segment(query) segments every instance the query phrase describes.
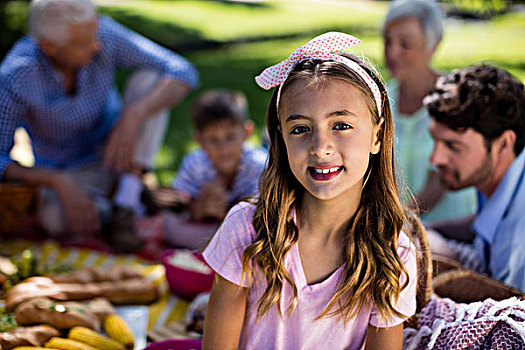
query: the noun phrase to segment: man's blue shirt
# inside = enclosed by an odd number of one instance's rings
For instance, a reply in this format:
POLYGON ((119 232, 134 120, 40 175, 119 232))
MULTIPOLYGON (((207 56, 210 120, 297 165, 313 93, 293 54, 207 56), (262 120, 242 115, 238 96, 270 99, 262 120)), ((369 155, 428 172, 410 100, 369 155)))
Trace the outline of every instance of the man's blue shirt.
POLYGON ((525 154, 523 150, 507 170, 492 196, 486 199, 473 224, 474 229, 477 234, 474 245, 478 254, 484 261, 487 255, 486 247, 488 243, 490 261, 485 261, 493 277, 525 291, 525 185, 524 181, 525 171, 525 154))
POLYGON ((115 87, 115 72, 117 67, 133 69, 142 68, 158 71, 162 76, 183 82, 194 88, 198 85, 198 72, 192 64, 180 56, 160 46, 106 17, 101 17, 99 21, 98 37, 101 47, 88 66, 81 68, 78 73, 75 94, 67 94, 64 82, 33 38, 26 36, 18 41, 0 65, 0 179, 10 161, 9 152, 13 145, 13 137, 15 129, 20 126, 26 129, 31 139, 36 165, 57 168, 69 168, 89 164, 100 160, 107 136, 120 114, 121 102, 115 87))

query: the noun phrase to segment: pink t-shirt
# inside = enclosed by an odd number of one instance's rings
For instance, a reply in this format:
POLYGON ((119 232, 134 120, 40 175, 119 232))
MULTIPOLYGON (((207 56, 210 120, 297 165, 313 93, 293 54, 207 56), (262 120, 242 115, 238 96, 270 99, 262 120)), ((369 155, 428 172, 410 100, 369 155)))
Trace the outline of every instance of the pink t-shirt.
MULTIPOLYGON (((293 291, 288 283, 284 283, 280 303, 283 316, 281 317, 276 307, 272 309, 256 322, 257 302, 267 286, 265 280, 259 275, 255 284, 249 285, 245 277, 241 282, 242 262, 242 254, 245 248, 252 243, 256 236, 252 223, 255 205, 243 202, 232 208, 221 226, 204 252, 205 259, 216 272, 231 282, 249 289, 245 318, 239 346, 242 349, 364 349, 368 324, 378 327, 388 327, 400 324, 405 319, 395 317, 388 322, 380 320, 380 316, 372 302, 360 310, 356 317, 345 324, 340 317, 325 317, 316 320, 317 316, 322 312, 338 286, 338 280, 344 266, 340 267, 324 281, 311 285, 307 285, 297 245, 296 243, 285 257, 285 266, 298 290, 298 303, 294 311, 289 315, 286 311, 293 297, 293 291)), ((416 279, 417 272, 415 248, 406 234, 400 233, 398 253, 410 276, 409 284, 400 294, 396 309, 408 317, 414 314, 416 306, 416 279)), ((402 284, 405 280, 404 274, 400 279, 402 284)))

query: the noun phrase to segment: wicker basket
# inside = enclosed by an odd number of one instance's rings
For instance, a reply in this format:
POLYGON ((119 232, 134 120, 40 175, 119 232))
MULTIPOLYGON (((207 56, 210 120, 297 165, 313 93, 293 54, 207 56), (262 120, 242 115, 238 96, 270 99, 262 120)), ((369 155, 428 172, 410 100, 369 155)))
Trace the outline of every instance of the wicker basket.
POLYGON ((418 275, 417 304, 417 312, 419 313, 430 299, 433 292, 432 287, 433 265, 432 263, 430 249, 426 232, 424 230, 415 237, 417 241, 418 245, 419 260, 418 265, 418 275))
POLYGON ((453 270, 441 274, 436 277, 433 282, 433 288, 435 293, 439 296, 449 298, 457 302, 468 303, 484 300, 490 298, 498 301, 509 298, 514 296, 523 297, 524 293, 520 290, 504 283, 484 275, 479 274, 471 270, 453 270))
POLYGON ((420 311, 430 299, 432 294, 432 285, 433 267, 429 245, 426 233, 424 230, 415 236, 416 245, 418 250, 418 255, 419 259, 418 264, 418 283, 416 297, 416 314, 405 321, 405 327, 414 328, 416 327, 420 311))
POLYGON ((458 262, 454 260, 436 255, 432 255, 433 274, 433 278, 435 278, 439 275, 446 272, 454 270, 465 270, 464 266, 462 265, 458 262))
POLYGON ((0 185, 0 234, 6 233, 13 230, 20 221, 22 219, 30 212, 34 205, 36 197, 36 190, 34 186, 14 183, 4 183, 0 185))

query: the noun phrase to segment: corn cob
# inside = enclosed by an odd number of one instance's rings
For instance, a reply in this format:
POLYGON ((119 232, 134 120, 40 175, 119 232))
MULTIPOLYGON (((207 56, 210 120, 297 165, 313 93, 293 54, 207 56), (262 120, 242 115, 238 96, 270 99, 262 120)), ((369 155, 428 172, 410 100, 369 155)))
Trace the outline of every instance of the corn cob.
POLYGON ((97 349, 85 343, 80 342, 72 339, 68 339, 57 337, 53 337, 43 345, 47 346, 46 347, 55 349, 72 350, 97 350, 97 349))
POLYGON ((124 350, 124 346, 118 342, 112 339, 102 335, 88 328, 80 326, 76 326, 71 329, 69 333, 68 338, 76 340, 90 345, 98 349, 109 350, 124 350))
POLYGON ((13 350, 56 350, 56 349, 44 347, 25 346, 24 346, 19 346, 12 349, 13 350))
POLYGON ((134 339, 133 334, 131 330, 127 324, 119 315, 113 314, 114 315, 109 315, 105 318, 103 323, 104 329, 108 336, 113 339, 124 345, 128 349, 134 349, 134 339))

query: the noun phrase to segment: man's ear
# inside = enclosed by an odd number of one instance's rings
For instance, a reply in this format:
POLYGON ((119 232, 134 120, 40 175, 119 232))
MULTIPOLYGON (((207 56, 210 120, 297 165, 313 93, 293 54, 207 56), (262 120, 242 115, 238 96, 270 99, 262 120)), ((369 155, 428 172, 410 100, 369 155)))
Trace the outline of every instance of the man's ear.
POLYGON ((506 153, 514 152, 514 146, 517 138, 515 132, 511 130, 505 130, 495 141, 497 149, 496 151, 501 154, 506 153))
POLYGON ((49 57, 55 57, 58 50, 58 46, 53 43, 45 39, 40 39, 38 42, 39 46, 44 53, 49 57))
POLYGON ((201 137, 201 136, 198 130, 194 130, 192 134, 193 139, 200 145, 202 146, 201 137))
POLYGON ((245 140, 246 140, 253 134, 255 127, 254 123, 250 120, 245 120, 247 121, 244 121, 243 125, 245 132, 245 140))
POLYGON ((371 151, 372 154, 378 154, 380 150, 383 137, 384 122, 384 118, 382 117, 381 117, 378 123, 374 128, 375 133, 374 133, 372 146, 371 151))
POLYGON ((440 39, 433 47, 426 51, 426 54, 429 61, 431 60, 435 53, 441 41, 440 39))

